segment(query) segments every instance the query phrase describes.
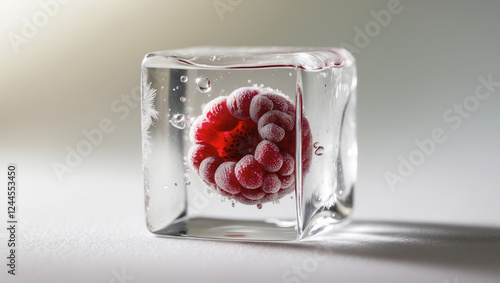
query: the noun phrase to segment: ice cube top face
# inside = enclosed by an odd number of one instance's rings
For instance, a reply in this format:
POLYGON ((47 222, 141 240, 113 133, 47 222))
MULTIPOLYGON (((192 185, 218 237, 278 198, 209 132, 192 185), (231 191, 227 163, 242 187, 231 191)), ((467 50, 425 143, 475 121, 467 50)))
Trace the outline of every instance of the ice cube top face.
POLYGON ((353 58, 345 49, 325 48, 249 48, 244 47, 232 48, 203 47, 150 53, 144 59, 142 66, 142 130, 146 220, 148 229, 153 233, 166 236, 258 241, 292 241, 310 238, 334 227, 348 218, 352 212, 354 187, 357 165, 357 150, 355 126, 356 72, 353 58))

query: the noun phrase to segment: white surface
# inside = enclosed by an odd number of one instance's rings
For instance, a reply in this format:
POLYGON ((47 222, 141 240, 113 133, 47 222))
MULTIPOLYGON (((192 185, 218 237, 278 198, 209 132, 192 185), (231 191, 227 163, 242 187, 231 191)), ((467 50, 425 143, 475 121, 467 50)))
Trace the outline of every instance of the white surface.
MULTIPOLYGON (((162 238, 150 234, 145 227, 143 212, 142 192, 140 186, 139 161, 133 166, 109 162, 101 165, 105 168, 115 168, 99 172, 91 167, 83 169, 89 177, 71 185, 48 188, 43 172, 37 173, 30 170, 30 165, 19 163, 19 176, 21 181, 19 187, 18 274, 14 279, 4 271, 0 274, 1 282, 200 282, 311 282, 500 282, 500 229, 457 226, 357 220, 317 242, 280 244, 274 243, 248 243, 162 238), (295 267, 299 267, 304 273, 293 274, 295 267), (127 275, 119 281, 116 273, 127 275)), ((0 243, 6 243, 6 233, 1 233, 0 243)))
MULTIPOLYGON (((316 244, 258 244, 162 239, 147 233, 143 217, 143 197, 140 173, 140 124, 137 104, 126 113, 113 111, 112 104, 131 94, 138 85, 142 56, 151 51, 203 45, 265 45, 338 46, 343 42, 354 45, 355 27, 363 28, 373 20, 372 12, 387 9, 387 1, 244 1, 219 18, 211 1, 69 1, 16 54, 8 40, 9 32, 20 33, 24 17, 30 18, 41 9, 37 1, 28 4, 13 0, 5 0, 0 3, 0 175, 4 176, 8 162, 19 164, 19 276, 9 278, 1 260, 0 282, 121 282, 113 274, 124 270, 138 282, 280 282, 284 273, 295 265, 300 266, 315 254, 316 244), (66 146, 75 147, 83 138, 82 130, 96 128, 104 117, 110 119, 115 127, 81 164, 59 181, 51 166, 51 162, 65 162, 66 146)), ((355 218, 373 220, 346 227, 344 232, 332 235, 328 249, 321 250, 326 257, 304 282, 498 282, 500 217, 498 169, 500 165, 500 127, 498 89, 455 129, 441 117, 444 112, 473 94, 480 76, 492 75, 494 81, 500 81, 500 1, 407 1, 401 0, 402 9, 356 56, 358 67, 359 180, 355 197, 355 218), (384 178, 384 172, 397 170, 400 155, 406 158, 415 149, 414 140, 428 138, 434 128, 442 128, 449 137, 393 192, 384 178), (492 227, 492 230, 464 228, 471 225, 492 227)), ((5 223, 5 188, 0 185, 0 219, 5 223)), ((6 232, 0 232, 0 258, 5 258, 6 232)))

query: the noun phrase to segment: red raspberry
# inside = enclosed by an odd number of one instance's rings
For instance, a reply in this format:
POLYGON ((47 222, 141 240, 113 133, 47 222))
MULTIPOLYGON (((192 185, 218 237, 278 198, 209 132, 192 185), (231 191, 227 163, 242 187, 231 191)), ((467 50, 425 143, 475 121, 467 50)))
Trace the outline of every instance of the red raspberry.
POLYGON ((280 148, 272 142, 267 140, 263 140, 257 147, 255 151, 255 156, 257 160, 267 172, 277 172, 281 167, 283 163, 283 157, 280 152, 280 148))
POLYGON ((214 185, 215 183, 215 173, 220 164, 222 164, 224 161, 221 157, 217 156, 211 156, 213 157, 208 157, 204 159, 201 163, 199 167, 199 174, 202 180, 209 184, 214 185))
MULTIPOLYGON (((191 128, 190 137, 194 145, 190 150, 189 157, 190 164, 204 182, 216 189, 220 195, 233 199, 244 204, 252 205, 275 201, 295 190, 295 154, 296 150, 295 107, 284 95, 274 90, 251 87, 245 87, 233 91, 229 97, 219 97, 210 102, 204 109, 203 115, 197 118, 191 128)), ((310 166, 312 151, 312 139, 307 119, 302 117, 302 172, 307 172, 310 166)))
POLYGON ((205 159, 209 157, 215 156, 219 156, 217 151, 213 146, 206 144, 195 144, 191 149, 189 154, 190 158, 189 158, 191 165, 196 172, 198 172, 201 162, 205 159))
POLYGON ((192 125, 192 129, 190 133, 190 140, 194 143, 210 143, 221 139, 223 134, 220 134, 208 120, 204 116, 200 116, 196 119, 195 119, 192 125))
POLYGON ((236 118, 242 120, 246 119, 250 117, 250 105, 253 97, 260 93, 257 89, 248 87, 244 87, 236 90, 232 92, 229 96, 227 100, 227 106, 230 113, 236 118))
POLYGON ((295 170, 295 160, 293 156, 286 152, 284 152, 282 153, 283 159, 283 164, 281 168, 279 169, 278 174, 284 176, 291 175, 295 170))
POLYGON ((295 175, 290 175, 288 176, 281 176, 279 177, 281 181, 281 188, 288 188, 294 184, 295 180, 295 175))
POLYGON ((263 179, 264 171, 259 163, 252 155, 246 155, 236 164, 235 171, 236 177, 239 182, 244 188, 249 189, 255 189, 261 187, 263 179))
POLYGON ((213 100, 205 107, 204 114, 209 122, 213 125, 216 130, 224 132, 229 131, 235 128, 239 121, 235 117, 230 114, 226 102, 228 97, 219 97, 213 100))
POLYGON ((242 189, 241 192, 242 195, 246 198, 252 200, 259 200, 263 198, 266 194, 266 193, 261 190, 242 189))
POLYGON ((214 179, 217 185, 223 190, 229 193, 233 194, 237 194, 243 189, 241 185, 238 181, 235 175, 235 170, 236 162, 223 162, 218 168, 215 173, 214 179))
POLYGON ((285 136, 286 131, 291 131, 294 127, 294 118, 287 114, 278 110, 271 110, 262 115, 258 122, 258 126, 259 134, 265 139, 269 140, 273 142, 280 142, 285 136))
POLYGON ((266 192, 267 193, 275 193, 279 191, 281 187, 281 181, 276 173, 269 173, 264 176, 262 187, 262 191, 266 192))

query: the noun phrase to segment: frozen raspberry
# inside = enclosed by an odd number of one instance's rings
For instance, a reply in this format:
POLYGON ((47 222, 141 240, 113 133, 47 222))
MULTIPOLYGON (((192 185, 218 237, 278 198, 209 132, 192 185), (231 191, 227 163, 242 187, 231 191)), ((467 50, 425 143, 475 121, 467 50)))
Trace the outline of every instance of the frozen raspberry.
POLYGON ((277 173, 280 175, 285 176, 290 175, 294 172, 295 168, 295 160, 293 156, 286 152, 284 152, 282 153, 283 159, 283 164, 282 166, 277 173))
POLYGON ((199 171, 199 167, 202 161, 207 158, 210 157, 214 156, 218 156, 218 153, 216 149, 212 146, 207 144, 195 144, 191 149, 189 154, 190 158, 190 162, 193 169, 197 172, 199 171))
POLYGON ((277 172, 281 167, 283 163, 283 157, 280 152, 280 148, 272 142, 265 140, 258 145, 255 151, 255 156, 257 160, 267 172, 277 172))
POLYGON ((190 140, 194 143, 208 143, 219 140, 222 136, 204 116, 200 116, 196 119, 195 119, 191 127, 190 136, 190 140))
POLYGON ((214 178, 217 185, 223 190, 229 193, 234 194, 239 193, 243 189, 241 185, 238 181, 235 175, 235 170, 236 162, 223 162, 218 168, 215 173, 215 177, 214 178))
POLYGON ((236 118, 242 120, 246 119, 250 117, 250 105, 253 97, 260 93, 257 89, 248 87, 243 87, 245 88, 240 88, 232 92, 229 96, 227 100, 227 106, 230 113, 236 118))
MULTIPOLYGON (((252 205, 275 201, 295 190, 296 140, 296 109, 286 96, 269 88, 245 87, 233 91, 229 97, 219 97, 210 102, 203 110, 203 115, 197 118, 191 127, 190 138, 194 144, 189 153, 189 161, 191 165, 205 183, 213 187, 221 195, 247 205, 252 205)), ((312 156, 312 137, 307 119, 303 116, 301 133, 302 155, 302 174, 309 169, 312 156)))
POLYGON ((241 193, 236 195, 233 198, 237 201, 243 204, 251 205, 255 205, 261 203, 262 201, 262 199, 253 200, 246 197, 241 193))
POLYGON ((262 115, 273 109, 273 103, 270 99, 265 96, 261 95, 257 95, 252 99, 250 107, 250 116, 253 121, 257 123, 262 115))
POLYGON ((263 179, 264 171, 259 163, 252 155, 245 155, 236 165, 235 170, 235 174, 237 179, 242 186, 247 189, 255 189, 261 187, 263 179))
POLYGON ((201 163, 199 167, 199 174, 202 180, 209 184, 214 185, 215 183, 215 173, 220 164, 222 164, 224 161, 221 157, 217 156, 211 156, 213 157, 208 157, 204 159, 201 163))
POLYGON ((284 189, 288 188, 294 184, 295 180, 295 175, 291 175, 287 176, 281 176, 279 177, 281 181, 281 188, 284 189))
POLYGON ((272 101, 273 103, 273 110, 278 110, 286 113, 288 109, 289 102, 284 95, 278 94, 278 93, 267 92, 261 94, 266 97, 272 101))
POLYGON ((228 97, 219 97, 210 102, 205 108, 204 114, 209 122, 213 125, 216 130, 224 132, 225 131, 229 131, 235 128, 239 121, 235 117, 230 114, 226 102, 228 97))
POLYGON ((302 167, 304 172, 308 171, 310 167, 312 156, 312 152, 313 148, 312 143, 312 136, 310 131, 310 127, 308 122, 305 118, 305 116, 302 120, 302 167))
POLYGON ((281 187, 281 181, 276 173, 269 173, 264 176, 263 180, 262 189, 265 193, 275 193, 279 191, 281 187))
POLYGON ((266 125, 259 129, 259 134, 264 138, 268 140, 273 142, 277 142, 281 141, 285 137, 286 133, 284 129, 275 124, 271 123, 266 125))
POLYGON ((260 190, 244 189, 244 187, 241 191, 241 194, 246 198, 252 200, 259 200, 263 198, 266 194, 264 191, 260 190))
POLYGON ((275 142, 280 142, 285 136, 286 131, 291 131, 294 127, 294 121, 293 117, 287 114, 277 110, 271 110, 266 113, 259 119, 258 126, 259 134, 265 139, 275 142))

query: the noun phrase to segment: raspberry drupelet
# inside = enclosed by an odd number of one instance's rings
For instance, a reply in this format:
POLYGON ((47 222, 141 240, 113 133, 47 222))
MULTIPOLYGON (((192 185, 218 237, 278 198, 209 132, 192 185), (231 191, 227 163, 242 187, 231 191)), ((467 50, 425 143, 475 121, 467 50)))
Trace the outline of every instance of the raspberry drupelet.
MULTIPOLYGON (((189 153, 189 161, 192 168, 206 184, 216 189, 222 196, 230 198, 244 204, 252 205, 275 201, 295 190, 295 107, 284 94, 269 88, 245 87, 234 90, 228 97, 223 96, 215 99, 206 105, 201 116, 196 119, 191 127, 190 138, 194 144, 189 153)), ((302 169, 304 173, 309 169, 312 152, 312 139, 308 122, 306 118, 302 116, 302 169)))

